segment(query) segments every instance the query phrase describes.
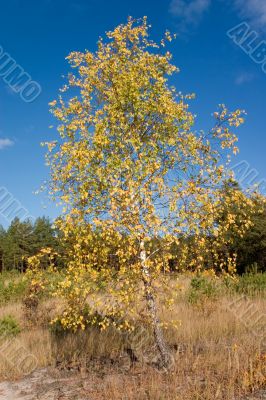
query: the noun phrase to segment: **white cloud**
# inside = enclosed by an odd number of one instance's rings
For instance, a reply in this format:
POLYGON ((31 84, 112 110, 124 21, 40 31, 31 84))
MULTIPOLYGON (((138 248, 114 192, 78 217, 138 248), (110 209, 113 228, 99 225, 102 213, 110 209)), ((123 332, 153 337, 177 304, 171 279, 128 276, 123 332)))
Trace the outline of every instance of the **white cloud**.
POLYGON ((208 9, 211 3, 211 0, 172 0, 170 4, 169 10, 172 15, 179 18, 182 26, 184 27, 190 25, 197 25, 200 21, 203 15, 208 9))
POLYGON ((14 143, 14 142, 7 138, 0 138, 0 150, 5 149, 7 147, 9 147, 13 145, 14 143))
POLYGON ((261 29, 266 29, 266 0, 234 0, 235 6, 236 6, 240 16, 243 18, 247 18, 249 21, 258 27, 263 28, 261 29))
POLYGON ((246 72, 242 72, 244 73, 241 73, 236 77, 235 82, 237 85, 241 85, 252 81, 254 79, 254 75, 250 73, 246 72))
MULTIPOLYGON (((201 20, 204 14, 209 8, 212 2, 214 3, 214 0, 171 0, 169 11, 172 15, 180 20, 181 26, 186 27, 190 25, 196 26, 201 20)), ((223 2, 233 6, 233 9, 235 9, 241 18, 245 18, 256 27, 266 30, 266 0, 220 0, 223 2)))

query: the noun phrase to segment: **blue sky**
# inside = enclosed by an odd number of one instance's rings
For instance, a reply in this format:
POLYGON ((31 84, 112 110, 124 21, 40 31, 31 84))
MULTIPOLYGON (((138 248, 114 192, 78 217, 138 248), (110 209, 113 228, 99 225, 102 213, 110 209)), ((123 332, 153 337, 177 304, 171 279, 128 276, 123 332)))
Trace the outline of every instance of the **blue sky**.
MULTIPOLYGON (((52 218, 59 212, 54 205, 49 203, 45 196, 33 194, 48 176, 49 170, 45 167, 44 149, 40 147, 40 142, 56 138, 56 132, 48 128, 54 121, 48 110, 48 102, 55 98, 64 81, 62 75, 66 74, 69 70, 65 57, 73 50, 94 50, 98 37, 126 20, 129 15, 137 18, 146 15, 152 25, 152 36, 156 39, 160 38, 166 29, 178 33, 178 38, 171 45, 170 49, 174 56, 174 62, 181 70, 174 83, 179 90, 185 93, 196 93, 196 100, 192 102, 191 108, 198 116, 197 126, 205 130, 212 126, 211 113, 215 111, 218 104, 225 103, 230 109, 241 108, 246 109, 248 116, 245 125, 239 131, 241 151, 237 161, 246 160, 251 169, 258 171, 258 180, 266 178, 265 152, 266 138, 266 75, 263 71, 261 64, 257 63, 227 36, 227 31, 245 20, 257 34, 258 44, 266 39, 266 4, 265 0, 126 0, 10 0, 1 4, 0 47, 7 53, 42 87, 41 93, 35 101, 27 103, 22 100, 21 96, 13 91, 0 76, 0 167, 1 173, 0 188, 5 187, 33 216, 48 215, 52 218)), ((0 224, 7 225, 8 221, 0 212, 0 224)))

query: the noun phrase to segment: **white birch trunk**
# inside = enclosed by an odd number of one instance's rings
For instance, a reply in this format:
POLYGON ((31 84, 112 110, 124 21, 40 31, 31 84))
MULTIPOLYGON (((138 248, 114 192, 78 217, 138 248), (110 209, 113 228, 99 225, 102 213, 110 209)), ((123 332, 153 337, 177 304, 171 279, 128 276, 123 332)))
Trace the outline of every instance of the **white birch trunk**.
POLYGON ((169 350, 164 338, 160 323, 156 302, 151 283, 151 278, 149 270, 147 266, 147 257, 146 253, 144 240, 141 240, 140 245, 140 254, 141 264, 143 279, 145 294, 145 298, 147 303, 147 307, 150 314, 151 322, 152 320, 153 333, 155 341, 160 357, 161 364, 163 368, 169 369, 173 361, 169 350))

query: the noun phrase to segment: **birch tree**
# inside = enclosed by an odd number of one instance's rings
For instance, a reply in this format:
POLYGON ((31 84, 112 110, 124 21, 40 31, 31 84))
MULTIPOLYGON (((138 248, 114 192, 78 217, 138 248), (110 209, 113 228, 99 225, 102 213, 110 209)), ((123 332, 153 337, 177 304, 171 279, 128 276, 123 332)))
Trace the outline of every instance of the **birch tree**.
MULTIPOLYGON (((149 38, 149 26, 145 17, 140 20, 129 19, 127 23, 106 34, 106 39, 99 38, 96 51, 73 52, 67 57, 72 69, 58 99, 50 103, 51 109, 58 122, 59 138, 47 144, 49 149, 47 159, 51 169, 50 193, 64 205, 64 213, 58 224, 66 239, 72 243, 66 275, 56 289, 56 295, 66 298, 68 306, 60 320, 64 328, 84 329, 96 310, 101 309, 101 318, 92 319, 103 329, 112 324, 119 329, 134 329, 134 320, 141 315, 145 317, 153 334, 162 366, 168 368, 172 360, 164 338, 160 310, 164 283, 169 284, 165 274, 171 254, 170 247, 182 237, 192 235, 196 239, 198 254, 192 262, 200 268, 203 260, 202 253, 205 249, 204 239, 206 235, 218 236, 215 224, 215 211, 221 201, 220 190, 222 183, 227 176, 225 165, 230 154, 237 151, 234 129, 244 121, 240 110, 229 112, 223 104, 214 115, 213 128, 206 132, 194 130, 194 116, 187 105, 194 96, 181 94, 168 82, 178 71, 166 46, 173 38, 168 30, 159 45, 149 38), (99 282, 105 291, 105 296, 99 294, 99 282)), ((231 223, 224 220, 223 230, 231 223)), ((187 262, 184 254, 180 263, 187 262)), ((245 224, 250 224, 247 217, 245 224)))

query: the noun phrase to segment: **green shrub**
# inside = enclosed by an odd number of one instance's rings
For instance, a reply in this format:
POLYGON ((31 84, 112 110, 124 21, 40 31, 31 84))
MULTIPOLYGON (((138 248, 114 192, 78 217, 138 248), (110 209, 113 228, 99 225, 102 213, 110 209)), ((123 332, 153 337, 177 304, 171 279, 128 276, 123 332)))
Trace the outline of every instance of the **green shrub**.
POLYGON ((8 315, 0 319, 0 336, 15 336, 21 332, 18 322, 12 316, 8 315))
POLYGON ((9 302, 11 301, 15 301, 21 299, 24 295, 28 284, 27 283, 21 276, 17 277, 18 276, 11 276, 7 278, 6 274, 4 277, 0 276, 0 304, 4 304, 9 302))
POLYGON ((252 274, 248 273, 248 274, 241 275, 235 284, 234 285, 234 289, 237 293, 252 296, 261 295, 265 295, 266 293, 266 273, 262 273, 252 274))
POLYGON ((217 284, 213 279, 201 276, 197 276, 191 279, 190 286, 188 293, 188 299, 189 303, 193 304, 197 304, 205 302, 207 300, 216 300, 219 292, 217 284))

